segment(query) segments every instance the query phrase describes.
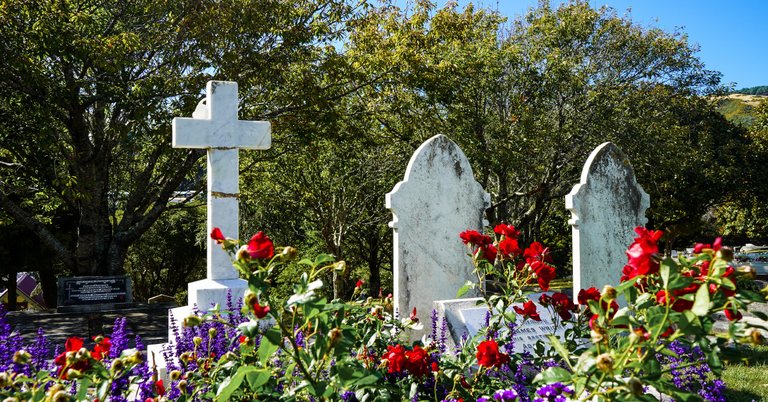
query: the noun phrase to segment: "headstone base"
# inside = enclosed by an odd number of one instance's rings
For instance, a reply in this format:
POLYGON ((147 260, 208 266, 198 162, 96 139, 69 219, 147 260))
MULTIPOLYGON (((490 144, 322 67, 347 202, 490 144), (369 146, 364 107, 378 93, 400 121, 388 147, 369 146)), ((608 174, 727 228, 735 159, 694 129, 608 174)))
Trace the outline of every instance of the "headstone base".
MULTIPOLYGON (((227 305, 227 294, 231 293, 231 300, 235 301, 244 296, 245 292, 248 288, 248 283, 245 279, 229 279, 219 280, 205 279, 189 283, 188 286, 188 306, 196 305, 200 311, 209 311, 214 305, 218 304, 221 309, 225 309, 227 305)), ((174 316, 180 321, 185 316, 174 316)))

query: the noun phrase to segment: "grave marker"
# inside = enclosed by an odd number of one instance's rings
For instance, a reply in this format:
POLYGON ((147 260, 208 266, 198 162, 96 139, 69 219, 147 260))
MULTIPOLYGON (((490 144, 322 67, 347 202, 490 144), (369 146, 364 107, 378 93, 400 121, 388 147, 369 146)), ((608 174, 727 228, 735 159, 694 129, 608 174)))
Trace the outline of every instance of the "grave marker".
POLYGON ((443 135, 437 135, 424 142, 415 152, 410 160, 404 177, 386 197, 386 207, 393 212, 393 219, 389 226, 393 228, 394 306, 401 316, 407 316, 413 307, 417 307, 417 312, 428 333, 430 324, 428 319, 434 301, 454 298, 458 290, 469 280, 477 282, 467 250, 460 240, 459 233, 471 229, 481 231, 484 225, 483 213, 490 204, 490 197, 475 179, 470 165, 465 155, 455 143, 443 135))
POLYGON ((624 153, 614 143, 606 142, 599 146, 591 153, 584 166, 580 181, 565 198, 566 208, 573 214, 568 223, 572 225, 573 247, 573 296, 577 295, 579 290, 594 287, 600 289, 607 284, 615 286, 619 284, 622 270, 627 261, 626 251, 635 236, 634 228, 646 225, 645 212, 650 204, 649 196, 636 181, 634 170, 624 153))
POLYGON ((224 235, 231 238, 239 238, 239 149, 267 149, 271 146, 270 123, 262 121, 246 121, 238 120, 238 88, 236 82, 210 81, 206 85, 207 96, 205 101, 198 104, 192 118, 175 117, 173 121, 173 148, 198 148, 207 150, 207 279, 188 284, 190 306, 196 304, 202 310, 207 310, 214 304, 225 305, 227 291, 231 290, 235 298, 242 296, 247 288, 246 281, 239 279, 239 275, 226 252, 208 235, 214 227, 219 227, 224 235))

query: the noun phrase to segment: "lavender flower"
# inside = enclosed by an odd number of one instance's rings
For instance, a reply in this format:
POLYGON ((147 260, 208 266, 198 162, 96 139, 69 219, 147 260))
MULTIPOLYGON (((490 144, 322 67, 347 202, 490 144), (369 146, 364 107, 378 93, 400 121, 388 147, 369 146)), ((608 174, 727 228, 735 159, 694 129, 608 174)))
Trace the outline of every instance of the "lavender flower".
POLYGON ((513 389, 502 389, 504 390, 499 390, 495 392, 492 396, 493 400, 507 402, 513 402, 517 401, 518 397, 518 393, 513 389))
POLYGON ((537 398, 534 399, 534 402, 565 402, 569 397, 573 396, 574 392, 571 388, 559 382, 548 384, 543 386, 536 391, 537 398))

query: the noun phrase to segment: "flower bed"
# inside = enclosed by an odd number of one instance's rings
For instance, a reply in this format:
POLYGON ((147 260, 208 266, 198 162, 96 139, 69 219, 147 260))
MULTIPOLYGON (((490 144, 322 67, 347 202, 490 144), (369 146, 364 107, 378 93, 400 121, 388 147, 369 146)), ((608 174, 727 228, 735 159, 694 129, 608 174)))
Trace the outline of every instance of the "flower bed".
POLYGON ((733 255, 716 240, 712 245, 700 244, 691 258, 660 260, 657 243, 662 233, 638 227, 636 240, 627 251, 628 259, 620 286, 580 290, 573 301, 561 293, 545 293, 537 301, 551 312, 555 326, 564 328, 564 338, 550 337, 550 348, 540 344, 531 352, 513 354, 516 334, 541 316, 526 294, 535 289, 547 290, 555 272, 547 248, 536 242, 523 248, 513 225, 498 225, 491 236, 470 230, 459 235, 472 257, 477 280, 459 290, 459 294, 476 287, 489 311, 486 327, 450 350, 446 343, 446 327, 432 314, 432 332, 412 343, 408 331, 422 326, 417 310, 402 318, 391 312, 392 298, 359 300, 355 302, 329 301, 319 295, 323 276, 347 267, 326 254, 297 262, 307 268, 294 285, 294 294, 282 305, 275 305, 269 287, 276 271, 296 258, 297 251, 291 247, 277 248, 263 232, 244 243, 226 237, 216 229, 211 236, 232 255, 234 264, 248 281, 250 287, 243 300, 231 301, 220 310, 184 317, 174 345, 165 350, 169 376, 164 382, 155 368, 147 365, 140 338, 131 350, 123 318, 118 320, 110 337, 96 337, 87 344, 74 336, 56 356, 45 356, 46 342, 42 332, 34 345, 24 347, 2 319, 0 325, 0 397, 35 400, 293 400, 389 401, 394 400, 474 401, 655 400, 650 388, 680 400, 722 400, 722 383, 715 379, 721 371, 720 348, 727 339, 707 337, 714 323, 713 314, 722 311, 731 320, 727 335, 731 340, 761 343, 762 335, 738 319, 749 303, 765 300, 761 294, 736 287, 740 273, 728 264, 733 255), (480 283, 491 278, 499 291, 489 294, 480 283), (626 299, 626 307, 619 308, 618 297, 626 299))

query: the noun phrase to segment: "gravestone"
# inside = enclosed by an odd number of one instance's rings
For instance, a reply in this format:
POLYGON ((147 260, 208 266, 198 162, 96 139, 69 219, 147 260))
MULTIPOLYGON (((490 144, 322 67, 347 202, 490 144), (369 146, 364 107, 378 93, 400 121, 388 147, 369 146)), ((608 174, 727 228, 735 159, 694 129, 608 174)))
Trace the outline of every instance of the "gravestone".
POLYGON ((207 149, 207 279, 188 284, 188 300, 190 306, 196 304, 201 311, 206 311, 215 304, 225 305, 227 292, 231 291, 234 298, 242 296, 247 288, 247 281, 241 280, 228 255, 209 235, 214 227, 218 227, 226 237, 239 238, 239 149, 268 149, 271 145, 270 122, 238 120, 238 93, 237 82, 209 81, 206 86, 207 96, 204 102, 199 103, 192 118, 175 117, 172 121, 172 144, 174 148, 194 148, 207 149))
POLYGON ((471 229, 481 231, 484 225, 483 213, 490 204, 490 197, 475 179, 470 165, 465 155, 455 143, 443 135, 437 135, 424 142, 413 154, 406 169, 404 180, 398 183, 391 192, 386 195, 386 207, 393 212, 393 219, 389 226, 393 228, 394 306, 401 316, 408 316, 415 306, 426 331, 430 330, 429 317, 434 301, 454 298, 458 290, 469 280, 477 282, 467 250, 458 235, 462 232, 471 229))
POLYGON ((633 241, 635 234, 634 229, 638 226, 644 226, 647 221, 644 214, 650 203, 649 196, 636 181, 634 171, 628 159, 614 143, 606 142, 595 149, 590 155, 583 168, 580 181, 565 198, 566 208, 573 214, 568 223, 572 226, 573 246, 573 295, 577 295, 579 290, 593 287, 600 289, 607 284, 615 286, 619 284, 622 271, 627 262, 626 250, 633 241))
MULTIPOLYGON (((191 118, 175 117, 172 124, 172 144, 174 148, 188 148, 207 149, 207 278, 188 284, 188 306, 172 309, 173 316, 180 322, 192 313, 192 308, 195 304, 200 311, 208 311, 213 305, 226 306, 228 292, 235 299, 242 297, 248 288, 247 281, 240 278, 228 255, 209 235, 214 227, 218 227, 227 238, 239 238, 239 149, 268 149, 271 145, 271 127, 269 122, 238 120, 238 88, 236 82, 208 81, 206 88, 206 98, 199 103, 191 118)), ((149 345, 150 360, 158 359, 158 367, 165 366, 160 359, 163 345, 149 345)), ((173 329, 169 321, 169 341, 173 342, 173 329)))
POLYGON ((80 312, 101 311, 132 306, 132 290, 130 277, 124 276, 102 277, 95 276, 93 277, 62 277, 58 279, 57 300, 57 312, 80 312))
MULTIPOLYGON (((448 333, 447 345, 450 350, 456 345, 460 344, 462 337, 473 338, 486 324, 486 316, 489 309, 484 305, 477 305, 483 299, 477 298, 468 299, 443 300, 434 302, 434 307, 438 314, 438 322, 446 321, 448 333)), ((539 298, 543 293, 535 293, 527 296, 535 305, 542 321, 526 320, 524 324, 517 328, 514 337, 514 352, 519 353, 526 351, 533 351, 538 341, 543 341, 545 346, 549 346, 548 335, 555 334, 563 341, 565 329, 560 323, 555 329, 554 321, 550 311, 538 302, 539 298)), ((522 303, 516 303, 512 306, 522 307, 522 303)), ((518 316, 518 324, 522 322, 522 317, 518 316)), ((514 311, 511 307, 508 311, 514 311)))

